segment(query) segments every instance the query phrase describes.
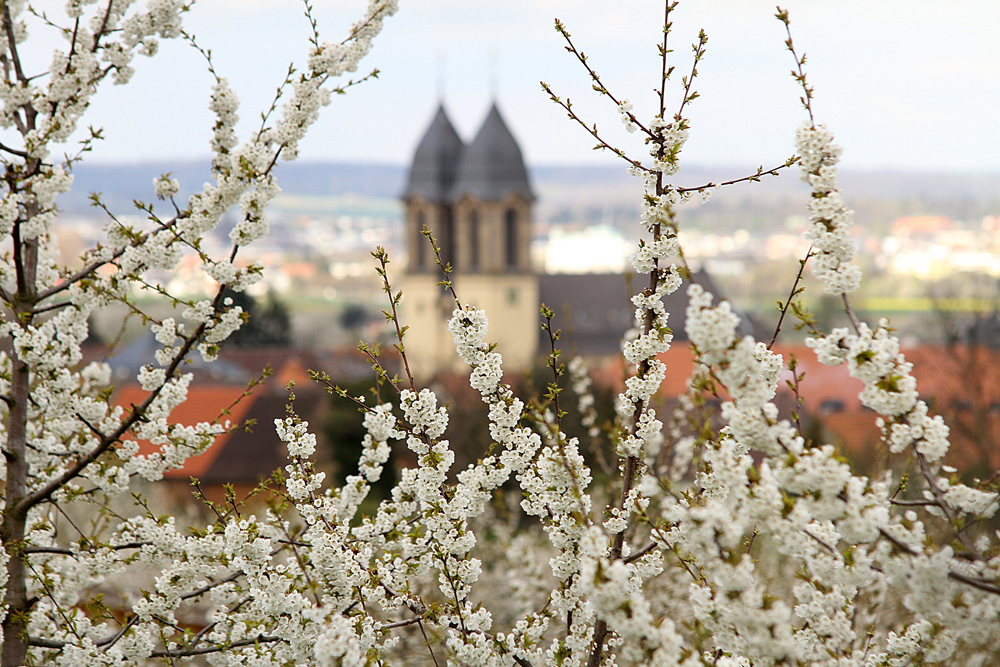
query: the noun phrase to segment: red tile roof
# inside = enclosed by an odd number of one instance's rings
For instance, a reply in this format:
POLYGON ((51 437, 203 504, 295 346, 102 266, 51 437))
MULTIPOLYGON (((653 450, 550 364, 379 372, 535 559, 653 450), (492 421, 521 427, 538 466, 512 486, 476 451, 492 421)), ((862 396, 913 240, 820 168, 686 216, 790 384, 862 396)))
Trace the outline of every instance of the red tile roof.
MULTIPOLYGON (((912 364, 919 394, 929 404, 932 413, 942 415, 951 428, 952 450, 947 458, 950 464, 963 469, 976 465, 996 468, 1000 462, 1000 350, 983 347, 921 345, 902 350, 906 358, 912 364)), ((811 348, 801 345, 776 345, 773 349, 784 357, 786 365, 793 353, 797 360, 797 373, 802 376, 799 388, 805 412, 820 421, 830 437, 858 460, 871 460, 872 449, 880 446, 880 432, 875 423, 878 415, 862 406, 859 397, 863 383, 849 375, 847 364, 831 367, 820 363, 811 348)), ((659 395, 668 401, 682 393, 693 366, 689 347, 684 343, 675 343, 668 352, 659 357, 667 364, 667 376, 659 395)), ((785 370, 778 394, 792 393, 784 381, 792 379, 792 372, 785 370)))
MULTIPOLYGON (((216 386, 195 386, 189 388, 187 400, 172 411, 168 421, 172 424, 194 424, 219 420, 224 423, 227 419, 234 424, 240 423, 253 402, 253 397, 247 397, 233 405, 245 391, 245 387, 218 385, 216 386), (229 408, 229 414, 220 417, 222 410, 229 408)), ((201 454, 188 459, 182 468, 165 472, 164 478, 185 480, 192 476, 199 477, 209 468, 223 448, 222 446, 231 434, 223 434, 217 438, 214 444, 201 454)), ((142 402, 148 394, 137 385, 128 385, 117 389, 114 399, 115 404, 125 407, 142 402)), ((139 454, 146 455, 156 452, 160 449, 147 440, 139 440, 139 454)))

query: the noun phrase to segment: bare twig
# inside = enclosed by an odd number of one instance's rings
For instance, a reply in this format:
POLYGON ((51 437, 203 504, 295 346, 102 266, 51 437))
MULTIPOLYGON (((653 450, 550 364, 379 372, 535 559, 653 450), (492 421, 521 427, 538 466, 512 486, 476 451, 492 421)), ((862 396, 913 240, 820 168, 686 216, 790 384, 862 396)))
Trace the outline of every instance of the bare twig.
POLYGON ((796 65, 796 69, 792 71, 792 76, 801 86, 803 94, 800 100, 807 111, 810 119, 810 124, 815 128, 815 121, 811 104, 813 95, 813 90, 807 81, 804 66, 806 62, 806 55, 804 52, 800 58, 795 49, 790 29, 790 23, 788 11, 779 7, 777 8, 776 18, 783 23, 786 29, 787 38, 785 42, 786 47, 792 54, 795 60, 796 65))
POLYGON ((679 187, 675 189, 678 193, 694 192, 698 192, 745 182, 759 182, 763 176, 778 176, 781 170, 791 167, 799 161, 799 156, 791 156, 781 165, 765 170, 760 165, 755 173, 750 175, 717 183, 711 182, 700 186, 686 187, 679 187))
MULTIPOLYGON (((593 82, 594 91, 609 98, 621 110, 622 102, 604 86, 598 75, 589 64, 587 56, 576 48, 572 41, 571 36, 562 22, 556 19, 555 28, 564 38, 567 44, 566 50, 574 55, 585 69, 593 82)), ((652 139, 655 139, 654 133, 641 123, 631 111, 626 111, 629 120, 644 133, 652 139)), ((668 3, 667 12, 668 16, 672 6, 668 3)), ((546 88, 544 82, 542 88, 546 88)))
POLYGON ((788 298, 780 308, 780 316, 774 333, 770 342, 767 347, 770 350, 775 343, 780 332, 783 321, 794 299, 802 290, 798 287, 803 277, 804 270, 813 253, 811 246, 805 257, 799 262, 800 266, 795 279, 788 298))
POLYGON ((846 292, 841 294, 845 310, 849 318, 856 333, 860 335, 861 331, 861 324, 852 307, 848 294, 846 292))
POLYGON ((596 124, 592 126, 583 121, 575 112, 569 99, 564 100, 555 94, 549 85, 543 81, 540 84, 543 90, 549 95, 551 100, 555 102, 565 110, 570 118, 576 122, 595 138, 599 143, 596 148, 607 150, 630 163, 635 168, 644 172, 651 173, 651 169, 645 166, 639 161, 629 157, 623 150, 616 147, 606 141, 599 135, 596 124))

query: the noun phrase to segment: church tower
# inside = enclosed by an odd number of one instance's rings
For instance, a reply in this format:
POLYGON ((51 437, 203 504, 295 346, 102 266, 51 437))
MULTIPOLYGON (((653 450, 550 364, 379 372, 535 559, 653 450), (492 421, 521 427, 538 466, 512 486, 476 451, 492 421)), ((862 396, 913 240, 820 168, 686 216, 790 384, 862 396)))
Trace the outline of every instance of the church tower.
POLYGON ((423 375, 462 368, 446 325, 454 306, 449 294, 437 285, 442 276, 428 241, 419 234, 424 225, 431 229, 441 249, 442 258, 453 266, 452 282, 461 302, 485 309, 491 321, 487 341, 496 342, 506 370, 522 370, 531 366, 538 349, 538 281, 531 269, 532 204, 534 200, 520 148, 494 104, 471 144, 465 147, 441 106, 416 151, 403 198, 406 204, 407 273, 403 285, 403 318, 409 327, 405 344, 414 371, 423 375))

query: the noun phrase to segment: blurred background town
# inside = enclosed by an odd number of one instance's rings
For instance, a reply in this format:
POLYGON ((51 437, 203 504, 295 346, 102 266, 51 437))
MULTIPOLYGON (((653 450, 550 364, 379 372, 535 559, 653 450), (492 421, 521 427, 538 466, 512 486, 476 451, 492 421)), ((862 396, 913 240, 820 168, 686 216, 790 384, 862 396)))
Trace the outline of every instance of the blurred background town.
MULTIPOLYGON (((283 465, 283 449, 269 424, 284 415, 289 381, 296 383, 296 409, 313 424, 321 439, 321 464, 341 481, 354 471, 364 433, 359 412, 349 402, 329 396, 309 378, 309 369, 322 371, 357 394, 370 392, 374 378, 367 359, 355 349, 359 341, 391 345, 395 340, 382 312, 387 302, 370 251, 381 245, 391 258, 389 279, 405 288, 408 265, 406 218, 409 165, 304 162, 280 165, 277 175, 284 191, 271 208, 272 233, 240 254, 241 262, 260 261, 266 267, 263 281, 236 299, 251 316, 250 324, 225 344, 219 362, 196 365, 191 399, 173 413, 177 422, 211 421, 227 406, 235 424, 257 424, 251 431, 236 429, 165 480, 180 497, 189 497, 189 478, 199 477, 208 496, 219 498, 226 483, 244 494, 283 465), (268 365, 275 374, 244 399, 246 384, 268 365)), ((862 318, 888 317, 903 339, 924 396, 951 424, 956 445, 951 461, 968 474, 980 474, 996 465, 1000 414, 1000 176, 847 171, 841 181, 857 220, 856 237, 867 281, 854 302, 862 318)), ((528 169, 535 200, 528 272, 544 278, 541 291, 563 290, 549 305, 558 310, 566 356, 579 353, 588 361, 603 424, 610 424, 612 399, 628 371, 617 354, 620 339, 630 324, 628 259, 640 235, 641 184, 618 167, 541 167, 528 169)), ((721 189, 706 203, 691 203, 680 210, 681 241, 688 264, 720 298, 729 298, 746 317, 745 332, 768 341, 808 245, 803 238, 808 191, 791 168, 778 176, 721 189)), ((797 412, 808 437, 835 443, 862 468, 887 458, 873 414, 856 399, 860 387, 844 370, 821 367, 789 320, 775 350, 799 358, 799 397, 783 384, 779 399, 787 416, 797 412)), ((97 191, 110 210, 127 210, 148 195, 151 179, 167 170, 167 164, 79 166, 74 193, 63 199, 56 234, 67 259, 100 240, 109 219, 85 195, 97 191)), ((141 322, 111 308, 92 322, 91 354, 113 364, 120 404, 141 400, 133 379, 156 345, 141 322)), ((475 460, 490 443, 481 402, 454 365, 429 364, 420 369, 419 383, 432 386, 452 408, 450 435, 461 462, 475 460)), ((683 334, 683 298, 670 303, 677 343, 666 358, 670 372, 660 397, 665 407, 675 404, 694 365, 683 334)), ((544 384, 537 328, 525 327, 502 335, 526 342, 535 364, 513 364, 507 379, 526 395, 544 384)), ((192 255, 176 271, 157 278, 177 296, 199 299, 217 288, 192 255)), ((825 328, 847 325, 839 301, 826 296, 806 273, 803 301, 825 328)), ((685 184, 717 182, 741 175, 730 168, 691 168, 681 172, 685 184)), ((204 163, 194 163, 169 169, 188 188, 210 178, 204 163)), ((587 453, 594 465, 612 459, 609 441, 588 440, 587 453)), ((228 247, 228 220, 205 243, 203 249, 220 254, 228 247)), ((568 430, 585 434, 580 415, 569 401, 568 430)), ((170 311, 155 295, 135 295, 149 307, 170 311)), ((407 464, 405 448, 394 454, 396 467, 407 464)))
MULTIPOLYGON (((953 336, 962 319, 990 317, 1000 305, 1000 175, 982 175, 887 172, 847 172, 840 177, 849 206, 855 211, 855 232, 866 279, 854 307, 891 318, 904 340, 913 343, 943 343, 953 336)), ((377 246, 385 247, 396 271, 406 267, 403 221, 407 165, 290 162, 279 167, 277 175, 283 191, 270 210, 272 231, 266 238, 241 252, 242 261, 261 261, 266 267, 263 281, 249 290, 254 299, 279 303, 290 313, 290 344, 304 348, 352 346, 361 338, 378 338, 384 321, 381 287, 370 252, 377 246)), ((804 236, 808 190, 792 168, 779 176, 720 190, 706 203, 692 202, 680 210, 681 244, 692 269, 705 268, 743 310, 768 323, 777 319, 776 301, 786 299, 799 262, 809 248, 804 236)), ((536 197, 530 255, 533 271, 546 274, 624 273, 640 233, 641 182, 617 167, 528 167, 536 197)), ((62 252, 69 258, 102 238, 108 215, 90 205, 89 192, 100 192, 109 209, 128 212, 134 200, 150 199, 151 179, 169 171, 182 182, 181 199, 209 178, 207 164, 150 164, 78 166, 74 191, 61 200, 61 215, 56 227, 62 252)), ((212 286, 193 257, 167 280, 171 292, 188 296, 205 295, 212 286)), ((735 169, 688 168, 679 175, 687 186, 745 175, 735 169)), ((834 305, 813 288, 805 293, 805 303, 821 315, 834 305)), ((210 238, 219 252, 230 242, 225 224, 210 238)), ((97 322, 101 335, 112 335, 112 322, 97 322)))
MULTIPOLYGON (((377 66, 383 73, 325 109, 296 162, 279 164, 276 174, 283 193, 272 203, 270 235, 240 251, 239 260, 264 264, 264 281, 234 298, 252 317, 211 366, 195 362, 193 397, 172 416, 179 422, 213 420, 227 407, 234 423, 256 423, 252 433, 236 429, 170 477, 189 497, 188 480, 251 487, 283 464, 283 451, 269 423, 285 414, 288 381, 296 382, 296 407, 320 435, 322 464, 341 480, 354 469, 363 433, 357 409, 327 396, 309 380, 308 369, 323 371, 356 393, 371 391, 373 373, 357 342, 393 342, 381 311, 387 306, 370 252, 381 245, 390 255, 389 278, 414 300, 429 267, 415 266, 412 242, 416 221, 410 168, 438 101, 445 101, 460 136, 471 142, 489 99, 497 102, 526 167, 527 236, 469 253, 470 237, 458 235, 457 258, 505 252, 508 263, 475 287, 471 270, 466 288, 524 314, 544 301, 556 311, 566 353, 587 358, 603 424, 612 418, 611 402, 626 372, 616 352, 631 317, 629 258, 640 235, 641 183, 613 162, 537 88, 544 78, 589 121, 638 157, 646 153, 641 141, 622 132, 616 106, 594 96, 590 80, 551 27, 554 15, 563 20, 609 86, 635 102, 638 115, 651 118, 660 31, 658 2, 623 11, 617 2, 516 0, 483 6, 439 0, 408 4, 387 25, 360 75, 377 66), (239 397, 266 364, 275 373, 248 398, 239 397)), ((865 282, 852 303, 869 323, 887 316, 906 346, 923 397, 952 425, 954 464, 970 475, 984 475, 1000 463, 1000 118, 1000 41, 995 39, 1000 3, 966 3, 941 13, 927 0, 822 3, 788 0, 797 42, 807 50, 819 121, 828 123, 846 149, 840 182, 854 218, 865 282)), ((116 87, 96 98, 87 120, 103 130, 103 139, 75 170, 75 190, 59 200, 58 242, 67 261, 100 240, 110 219, 89 201, 92 192, 122 221, 141 216, 133 201, 154 202, 152 179, 168 172, 181 183, 180 202, 211 178, 206 153, 213 121, 206 104, 212 80, 200 55, 184 43, 163 43, 159 57, 137 68, 127 100, 116 87)), ((689 44, 703 27, 712 39, 696 86, 702 97, 688 107, 693 128, 677 180, 685 187, 725 181, 780 164, 790 155, 794 128, 805 119, 772 3, 761 0, 680 3, 671 37, 679 74, 690 68, 689 44)), ((680 209, 681 246, 698 280, 740 309, 746 332, 768 342, 808 246, 804 239, 808 193, 793 167, 775 177, 725 188, 680 209)), ((187 29, 213 51, 214 64, 242 97, 240 136, 254 132, 290 62, 303 63, 310 23, 280 0, 220 0, 192 10, 187 29)), ((861 467, 887 456, 873 414, 862 408, 847 370, 820 367, 789 320, 774 349, 801 362, 796 373, 787 370, 778 403, 810 439, 836 444, 861 467)), ((136 400, 134 378, 156 344, 142 323, 122 309, 109 309, 92 322, 90 355, 113 364, 120 404, 136 400)), ((434 388, 451 409, 449 436, 461 462, 475 459, 490 445, 482 405, 448 359, 423 365, 417 381, 434 388)), ((509 361, 520 342, 525 363, 508 363, 508 379, 525 397, 541 386, 538 330, 497 317, 491 330, 509 361)), ((661 400, 668 410, 684 388, 693 363, 683 335, 683 299, 669 303, 675 338, 661 400)), ((173 272, 153 277, 179 297, 200 298, 216 288, 191 256, 173 272)), ((311 3, 325 36, 341 35, 364 4, 363 0, 311 3)), ((824 329, 847 324, 838 300, 825 296, 806 271, 804 301, 824 329)), ((202 246, 213 255, 228 252, 230 218, 202 246)), ((611 460, 607 440, 586 445, 592 465, 611 460)), ((447 300, 429 309, 411 308, 406 317, 442 320, 447 300)), ((154 313, 171 311, 152 294, 136 293, 154 313)), ((570 400, 566 430, 586 437, 570 400)), ((434 342, 412 338, 415 353, 434 342)), ((443 212, 430 200, 429 221, 443 212)), ((52 51, 41 48, 36 57, 47 63, 52 51)))

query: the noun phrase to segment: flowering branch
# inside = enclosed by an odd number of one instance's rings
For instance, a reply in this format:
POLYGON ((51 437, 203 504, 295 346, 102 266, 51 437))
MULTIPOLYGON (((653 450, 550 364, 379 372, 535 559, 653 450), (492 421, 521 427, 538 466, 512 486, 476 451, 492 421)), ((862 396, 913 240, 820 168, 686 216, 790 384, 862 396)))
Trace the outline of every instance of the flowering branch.
MULTIPOLYGON (((597 74, 590 66, 587 56, 576 48, 572 41, 570 34, 562 22, 556 19, 555 28, 563 37, 567 44, 564 48, 574 55, 587 72, 593 82, 593 90, 599 94, 608 97, 619 109, 623 108, 624 101, 619 101, 604 85, 597 74)), ((630 123, 644 132, 650 139, 654 139, 653 133, 640 122, 628 108, 622 112, 630 123)), ((664 66, 663 82, 669 77, 669 73, 664 66)), ((665 22, 665 36, 669 31, 669 22, 665 22)), ((671 6, 668 1, 666 10, 668 18, 671 6)), ((664 62, 667 51, 663 48, 664 62)), ((543 88, 547 88, 543 82, 543 88)), ((569 112, 569 106, 565 107, 569 112)), ((551 95, 550 91, 545 91, 551 95)))
POLYGON ((595 149, 603 149, 608 150, 631 164, 634 168, 644 172, 652 171, 646 167, 640 162, 629 157, 625 154, 623 150, 616 147, 606 141, 599 135, 596 124, 591 126, 584 122, 575 112, 569 99, 564 100, 557 96, 545 82, 540 82, 543 91, 548 94, 551 100, 562 107, 566 111, 568 116, 575 121, 589 133, 599 142, 595 149))

